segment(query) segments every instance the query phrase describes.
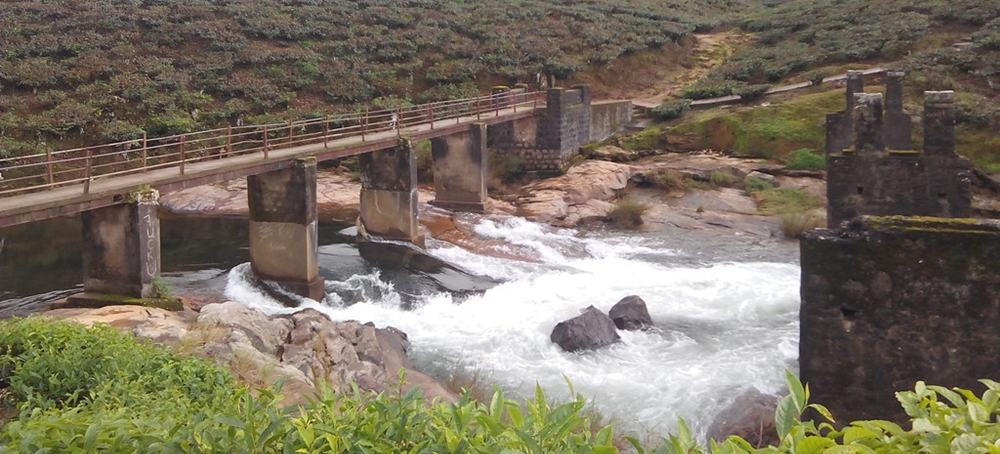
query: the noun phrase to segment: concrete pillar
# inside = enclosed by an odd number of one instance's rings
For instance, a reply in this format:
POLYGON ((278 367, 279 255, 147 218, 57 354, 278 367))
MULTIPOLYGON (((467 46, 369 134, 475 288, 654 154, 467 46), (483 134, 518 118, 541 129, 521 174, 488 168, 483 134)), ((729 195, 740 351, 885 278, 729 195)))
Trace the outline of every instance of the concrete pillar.
POLYGON ((160 228, 157 214, 158 194, 156 190, 149 189, 129 194, 125 203, 82 212, 83 242, 84 293, 111 294, 142 298, 154 298, 153 280, 160 276, 160 228))
POLYGON ((912 119, 903 110, 903 82, 904 72, 887 72, 885 108, 886 108, 884 123, 885 129, 884 135, 886 148, 893 150, 913 150, 912 133, 912 119))
POLYGON ((419 234, 416 182, 416 152, 411 140, 401 138, 395 148, 360 155, 360 168, 362 188, 360 198, 360 227, 364 230, 361 234, 393 240, 408 241, 423 247, 423 236, 419 234))
POLYGON ((935 156, 950 156, 955 154, 955 110, 954 106, 955 98, 954 91, 924 91, 924 111, 923 118, 924 140, 924 151, 926 155, 935 156))
POLYGON ((431 203, 445 208, 480 213, 484 212, 487 199, 487 163, 488 159, 486 142, 487 128, 485 123, 476 123, 466 132, 431 139, 436 198, 431 203))
POLYGON ((285 291, 319 301, 325 297, 324 279, 319 276, 318 257, 316 190, 316 161, 312 157, 294 161, 292 167, 247 177, 250 224, 249 242, 252 269, 257 278, 275 283, 285 291))
POLYGON ((884 150, 882 99, 882 93, 869 94, 865 93, 859 93, 854 96, 854 107, 852 111, 852 122, 854 126, 855 149, 857 153, 870 153, 884 150))

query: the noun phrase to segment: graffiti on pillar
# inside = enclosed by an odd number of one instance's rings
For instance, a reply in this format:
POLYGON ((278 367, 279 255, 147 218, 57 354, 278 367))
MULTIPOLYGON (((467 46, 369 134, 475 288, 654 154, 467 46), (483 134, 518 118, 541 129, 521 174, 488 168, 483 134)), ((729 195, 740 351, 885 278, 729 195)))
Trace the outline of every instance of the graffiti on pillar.
POLYGON ((159 261, 156 253, 158 236, 155 222, 151 214, 146 213, 142 218, 145 229, 145 261, 144 268, 146 276, 151 279, 157 276, 158 272, 159 261))

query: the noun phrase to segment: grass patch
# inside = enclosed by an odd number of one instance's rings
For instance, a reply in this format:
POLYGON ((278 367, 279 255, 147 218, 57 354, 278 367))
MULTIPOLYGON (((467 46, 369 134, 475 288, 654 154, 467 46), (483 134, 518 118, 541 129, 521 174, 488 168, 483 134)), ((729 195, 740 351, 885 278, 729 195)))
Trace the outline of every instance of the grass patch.
POLYGON ((765 215, 778 215, 797 212, 804 212, 824 206, 823 200, 809 195, 800 189, 794 188, 772 188, 752 193, 758 208, 758 212, 765 215))
POLYGON ((744 182, 744 192, 749 195, 755 193, 770 189, 774 187, 771 183, 763 179, 756 177, 747 177, 744 182))
POLYGON ((710 175, 710 182, 712 186, 719 187, 729 187, 738 182, 739 178, 731 173, 719 170, 713 170, 710 175))
MULTIPOLYGON (((686 150, 697 150, 708 149, 725 150, 740 156, 781 159, 794 150, 803 148, 822 149, 825 141, 825 132, 822 126, 826 114, 842 110, 846 107, 843 91, 838 89, 797 97, 786 102, 765 107, 741 109, 734 112, 722 110, 714 111, 662 131, 658 140, 678 145, 686 150)), ((653 138, 647 137, 646 142, 652 142, 653 138)))
POLYGON ((785 167, 792 170, 820 170, 825 169, 826 162, 825 156, 816 153, 810 149, 804 148, 791 151, 790 154, 790 158, 785 167))
POLYGON ((644 203, 628 199, 622 199, 615 203, 614 208, 608 212, 606 216, 609 223, 615 227, 625 229, 635 229, 643 224, 642 216, 650 209, 650 206, 644 203))
POLYGON ((824 227, 826 223, 825 217, 819 215, 814 212, 790 212, 781 214, 778 219, 780 229, 785 237, 791 239, 799 238, 805 232, 812 229, 824 227))

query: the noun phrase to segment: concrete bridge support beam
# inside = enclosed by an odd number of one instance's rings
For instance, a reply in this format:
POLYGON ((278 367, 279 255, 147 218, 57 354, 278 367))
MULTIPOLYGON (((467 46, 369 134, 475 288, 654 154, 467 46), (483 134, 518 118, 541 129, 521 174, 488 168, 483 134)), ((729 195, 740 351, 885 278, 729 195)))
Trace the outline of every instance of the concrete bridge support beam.
POLYGON ((249 242, 252 268, 255 276, 259 279, 276 283, 282 290, 319 301, 325 296, 324 280, 318 274, 318 255, 316 189, 316 163, 313 157, 294 161, 292 167, 247 177, 250 218, 249 242))
POLYGON ((360 196, 360 212, 359 227, 364 231, 358 233, 363 236, 368 235, 385 239, 411 242, 423 248, 424 238, 419 234, 416 182, 416 152, 413 143, 408 139, 400 139, 396 147, 360 155, 360 168, 362 188, 360 196))
POLYGON ((487 126, 483 123, 476 123, 466 132, 431 139, 432 149, 434 178, 436 197, 431 203, 444 208, 481 213, 485 211, 487 196, 487 126))
POLYGON ((158 192, 152 189, 130 193, 128 202, 82 212, 83 236, 82 246, 84 277, 83 285, 85 294, 111 294, 139 298, 148 298, 156 296, 153 287, 153 280, 160 276, 160 228, 157 214, 158 192))

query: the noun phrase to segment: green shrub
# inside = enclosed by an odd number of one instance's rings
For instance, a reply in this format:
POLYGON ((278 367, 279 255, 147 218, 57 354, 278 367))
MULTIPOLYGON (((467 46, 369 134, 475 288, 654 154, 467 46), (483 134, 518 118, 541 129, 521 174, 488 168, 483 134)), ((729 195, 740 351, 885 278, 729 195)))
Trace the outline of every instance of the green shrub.
POLYGON ((806 149, 797 149, 790 152, 791 156, 790 160, 786 163, 786 168, 793 170, 820 170, 825 169, 826 161, 823 155, 817 154, 810 149, 806 149))
POLYGON ((704 79, 694 84, 682 88, 682 97, 689 99, 708 99, 728 96, 734 94, 735 90, 744 85, 744 83, 732 80, 716 79, 704 79))
POLYGON ((744 184, 745 188, 744 192, 747 194, 751 194, 763 191, 769 189, 773 188, 773 185, 769 182, 763 179, 753 176, 754 177, 749 177, 744 180, 744 184))
POLYGON ((636 228, 643 224, 642 216, 649 210, 650 206, 644 203, 628 199, 622 199, 615 203, 614 208, 609 211, 606 216, 609 223, 616 227, 629 229, 636 228))
POLYGON ((749 85, 736 88, 733 93, 740 96, 742 101, 748 103, 754 102, 764 97, 764 96, 771 87, 769 84, 756 84, 752 85, 749 85))
MULTIPOLYGON (((789 371, 786 375, 790 393, 779 401, 775 414, 775 423, 780 444, 755 450, 745 439, 733 436, 720 443, 713 442, 708 449, 699 445, 686 425, 682 421, 678 433, 662 440, 661 446, 653 452, 667 454, 718 454, 765 453, 769 454, 818 453, 830 454, 841 453, 990 453, 998 451, 996 443, 1000 436, 1000 426, 995 422, 1000 414, 1000 383, 990 380, 980 380, 987 389, 980 397, 965 389, 927 385, 921 381, 917 382, 913 391, 896 392, 896 397, 911 420, 911 429, 907 430, 893 422, 881 420, 853 421, 839 430, 832 426, 833 417, 823 405, 809 404, 810 391, 789 371), (803 421, 802 416, 809 409, 827 422, 803 421)), ((636 440, 631 440, 639 454, 647 454, 645 450, 636 440)))
POLYGON ((690 109, 691 99, 675 99, 673 100, 669 100, 652 109, 650 112, 654 119, 661 121, 666 121, 676 119, 681 117, 690 109))
POLYGON ((830 76, 829 70, 813 70, 802 75, 814 86, 818 86, 822 84, 824 79, 830 76))

